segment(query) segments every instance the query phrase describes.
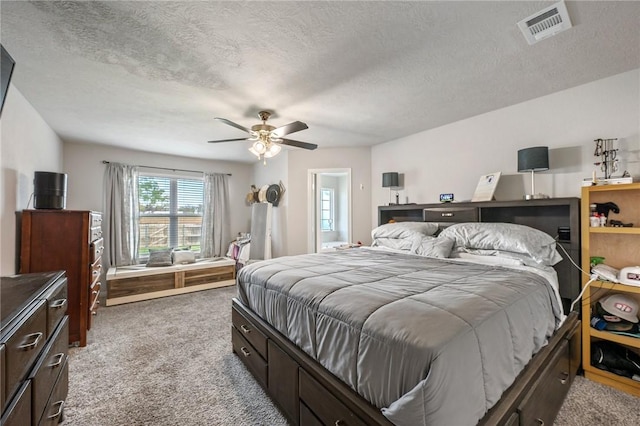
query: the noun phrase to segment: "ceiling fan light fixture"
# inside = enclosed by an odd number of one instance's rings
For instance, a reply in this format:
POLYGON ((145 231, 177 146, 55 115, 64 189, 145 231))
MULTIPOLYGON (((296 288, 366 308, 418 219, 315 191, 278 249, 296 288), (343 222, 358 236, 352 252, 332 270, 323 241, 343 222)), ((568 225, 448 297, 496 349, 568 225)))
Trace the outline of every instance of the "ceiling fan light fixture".
POLYGON ((265 153, 267 150, 267 144, 265 144, 262 140, 258 140, 253 143, 252 148, 254 151, 261 155, 265 153))
POLYGON ((264 154, 265 159, 266 158, 270 158, 274 157, 279 154, 281 150, 281 146, 275 143, 271 143, 273 144, 270 144, 267 150, 264 154))

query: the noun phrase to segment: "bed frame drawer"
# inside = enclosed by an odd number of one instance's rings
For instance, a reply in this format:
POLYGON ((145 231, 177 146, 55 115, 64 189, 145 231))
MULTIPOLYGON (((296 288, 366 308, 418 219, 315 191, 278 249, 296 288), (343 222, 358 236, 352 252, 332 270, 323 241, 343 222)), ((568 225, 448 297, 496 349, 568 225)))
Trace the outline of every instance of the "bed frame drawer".
POLYGON ((267 363, 265 360, 255 349, 238 331, 235 327, 232 327, 232 344, 233 350, 252 373, 263 387, 267 388, 268 384, 268 368, 267 363))
POLYGON ((556 352, 534 386, 531 393, 523 400, 519 407, 520 417, 520 425, 541 425, 543 424, 552 425, 555 418, 562 404, 571 384, 569 340, 563 340, 559 346, 558 352, 556 352), (540 392, 541 389, 545 391, 540 392))
POLYGON ((426 222, 477 222, 479 219, 478 209, 474 207, 454 207, 449 206, 445 207, 436 207, 423 209, 423 220, 426 222))
MULTIPOLYGON (((323 424, 328 425, 357 425, 366 426, 366 424, 344 405, 336 397, 331 394, 319 383, 303 370, 299 370, 299 392, 300 398, 312 412, 314 416, 323 424)), ((305 424, 301 422, 301 425, 305 424)))
POLYGON ((267 336, 257 329, 251 322, 235 309, 232 309, 232 323, 238 332, 242 334, 242 335, 264 359, 267 359, 267 336))

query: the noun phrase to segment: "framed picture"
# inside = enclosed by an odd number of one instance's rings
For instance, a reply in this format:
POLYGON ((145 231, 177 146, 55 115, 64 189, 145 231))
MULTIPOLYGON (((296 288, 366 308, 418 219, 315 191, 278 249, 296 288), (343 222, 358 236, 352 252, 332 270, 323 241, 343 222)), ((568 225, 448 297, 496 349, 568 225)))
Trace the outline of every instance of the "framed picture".
POLYGON ((501 173, 502 172, 495 172, 485 175, 481 176, 473 196, 472 199, 473 202, 478 201, 490 201, 494 199, 495 192, 501 173))

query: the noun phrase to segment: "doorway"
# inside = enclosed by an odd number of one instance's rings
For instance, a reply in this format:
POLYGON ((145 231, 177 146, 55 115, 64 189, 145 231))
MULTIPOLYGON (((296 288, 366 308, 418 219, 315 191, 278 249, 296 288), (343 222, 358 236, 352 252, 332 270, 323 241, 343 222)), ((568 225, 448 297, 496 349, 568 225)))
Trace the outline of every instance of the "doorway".
POLYGON ((348 244, 352 241, 351 192, 351 169, 346 168, 338 169, 309 169, 308 174, 308 188, 309 222, 308 249, 309 253, 333 250, 340 246, 348 244))

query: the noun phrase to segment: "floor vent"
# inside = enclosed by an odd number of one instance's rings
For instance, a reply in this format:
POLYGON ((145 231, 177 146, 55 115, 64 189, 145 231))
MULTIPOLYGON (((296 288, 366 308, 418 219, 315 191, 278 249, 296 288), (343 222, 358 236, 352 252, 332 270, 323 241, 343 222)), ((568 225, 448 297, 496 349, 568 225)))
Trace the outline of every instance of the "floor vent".
POLYGON ((557 34, 568 29, 572 26, 565 4, 561 1, 550 6, 533 15, 530 16, 517 23, 529 45, 533 45, 539 41, 557 34))

